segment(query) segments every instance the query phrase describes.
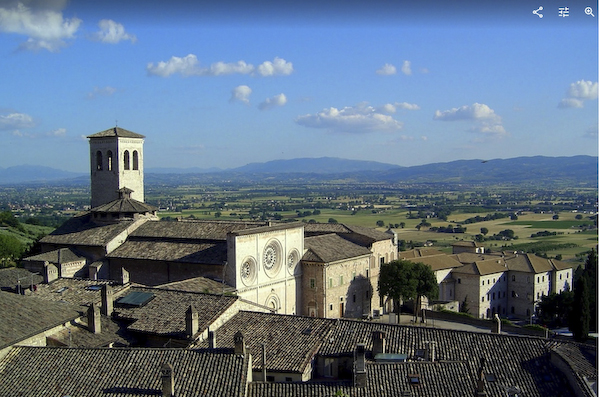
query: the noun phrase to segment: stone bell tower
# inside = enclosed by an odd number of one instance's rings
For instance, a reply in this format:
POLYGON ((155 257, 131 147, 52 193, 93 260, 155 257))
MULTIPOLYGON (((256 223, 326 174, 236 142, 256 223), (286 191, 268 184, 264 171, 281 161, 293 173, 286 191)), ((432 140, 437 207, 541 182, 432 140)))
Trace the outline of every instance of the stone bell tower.
POLYGON ((131 198, 144 203, 143 145, 145 136, 117 127, 116 127, 88 136, 90 147, 91 179, 91 208, 119 199, 119 189, 125 188, 132 189, 131 198))

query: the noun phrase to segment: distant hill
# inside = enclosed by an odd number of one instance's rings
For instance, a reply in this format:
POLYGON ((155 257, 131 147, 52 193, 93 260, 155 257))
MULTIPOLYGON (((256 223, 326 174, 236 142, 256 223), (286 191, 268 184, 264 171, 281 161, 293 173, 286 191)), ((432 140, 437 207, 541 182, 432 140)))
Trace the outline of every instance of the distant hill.
MULTIPOLYGON (((359 182, 402 183, 452 183, 475 184, 544 184, 593 187, 598 187, 598 157, 588 156, 558 157, 535 156, 506 159, 478 160, 463 160, 406 167, 376 162, 324 157, 320 158, 303 158, 287 160, 276 160, 263 163, 254 163, 228 170, 189 168, 168 168, 146 169, 146 184, 193 184, 231 182, 236 183, 291 183, 302 184, 335 180, 343 180, 359 182)), ((0 169, 0 184, 10 184, 42 182, 89 184, 89 175, 58 170, 49 167, 33 166, 20 166, 0 169)))

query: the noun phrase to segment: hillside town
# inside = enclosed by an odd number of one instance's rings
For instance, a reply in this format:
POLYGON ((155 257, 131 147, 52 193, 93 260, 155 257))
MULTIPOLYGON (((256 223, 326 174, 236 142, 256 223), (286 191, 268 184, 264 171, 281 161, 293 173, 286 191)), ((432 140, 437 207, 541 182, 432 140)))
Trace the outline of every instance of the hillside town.
POLYGON ((268 220, 158 220, 158 208, 144 202, 144 136, 118 127, 90 135, 91 209, 78 214, 40 240, 41 253, 23 259, 20 268, 0 269, 0 310, 3 320, 0 332, 0 395, 47 396, 202 396, 554 396, 597 396, 597 347, 549 335, 519 335, 505 331, 500 318, 532 322, 540 298, 572 289, 574 272, 570 263, 516 251, 487 252, 475 241, 455 241, 450 255, 428 246, 400 252, 397 232, 339 223, 276 222, 268 220), (416 314, 421 313, 422 323, 398 324, 396 310, 403 303, 380 294, 378 283, 382 266, 398 259, 427 265, 435 275, 438 291, 437 300, 419 300, 416 314), (456 313, 467 304, 473 317, 490 326, 485 330, 445 329, 428 325, 425 314, 440 308, 456 313))

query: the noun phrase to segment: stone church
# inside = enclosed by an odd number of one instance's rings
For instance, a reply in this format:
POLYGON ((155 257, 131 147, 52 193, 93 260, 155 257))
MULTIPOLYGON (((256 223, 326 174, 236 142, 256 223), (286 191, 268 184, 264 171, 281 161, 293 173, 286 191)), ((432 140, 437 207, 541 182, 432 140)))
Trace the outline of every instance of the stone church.
POLYGON ((280 313, 332 317, 358 317, 371 314, 382 306, 376 289, 380 263, 398 258, 393 236, 371 229, 337 225, 312 225, 309 231, 301 222, 281 223, 242 221, 158 221, 157 208, 144 203, 144 136, 118 127, 109 129, 89 136, 92 210, 74 217, 40 241, 43 253, 23 260, 24 267, 45 276, 46 283, 63 276, 97 279, 108 279, 154 286, 205 278, 218 282, 223 286, 222 292, 233 292, 242 298, 280 313), (303 281, 304 267, 311 276, 303 281))

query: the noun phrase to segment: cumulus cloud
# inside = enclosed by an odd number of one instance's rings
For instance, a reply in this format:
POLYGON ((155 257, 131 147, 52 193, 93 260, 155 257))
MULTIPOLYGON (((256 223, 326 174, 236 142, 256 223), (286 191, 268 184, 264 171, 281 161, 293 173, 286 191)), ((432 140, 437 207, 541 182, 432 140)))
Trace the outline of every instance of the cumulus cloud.
POLYGON ((581 80, 571 84, 567 91, 566 97, 561 100, 558 105, 559 108, 582 108, 584 105, 584 101, 589 100, 593 100, 598 98, 598 82, 581 80))
MULTIPOLYGON (((77 31, 82 21, 77 18, 65 19, 59 9, 52 8, 47 5, 43 7, 40 2, 30 2, 32 6, 30 8, 21 2, 0 6, 0 31, 27 36, 27 40, 19 46, 20 49, 29 50, 37 50, 44 49, 52 52, 56 52, 61 48, 67 45, 65 40, 74 38, 77 31)), ((50 2, 49 5, 59 7, 64 6, 63 2, 50 2)))
POLYGON ((29 115, 22 113, 18 113, 14 112, 4 115, 0 115, 0 130, 16 130, 24 128, 31 128, 35 126, 33 118, 29 115))
POLYGON ((119 43, 120 41, 129 40, 134 44, 137 40, 135 35, 127 33, 123 25, 112 20, 108 19, 102 19, 98 25, 101 30, 94 34, 94 38, 99 41, 106 43, 113 44, 119 43))
POLYGON ((90 99, 95 99, 99 97, 106 96, 112 96, 117 90, 116 88, 108 86, 100 88, 98 87, 94 87, 93 91, 87 94, 87 98, 90 99))
POLYGON ((411 62, 407 60, 405 60, 402 65, 401 69, 402 73, 406 75, 412 75, 411 62))
POLYGON ((217 76, 235 74, 267 76, 284 75, 289 75, 293 70, 292 63, 286 61, 280 58, 275 58, 273 62, 268 61, 262 63, 258 68, 241 60, 233 63, 217 62, 212 64, 208 67, 202 67, 195 54, 189 54, 184 57, 178 57, 174 56, 169 60, 156 63, 147 63, 147 70, 148 74, 163 77, 167 77, 173 74, 179 74, 183 76, 217 76))
POLYGON ((394 65, 386 63, 380 69, 376 70, 376 73, 380 75, 395 75, 397 72, 396 68, 394 65))
POLYGON ((48 136, 57 137, 62 137, 66 136, 67 130, 64 128, 60 128, 50 132, 47 134, 48 136))
POLYGON ((266 100, 259 104, 259 106, 258 106, 260 110, 266 110, 279 106, 283 106, 287 103, 287 99, 285 95, 282 93, 277 95, 276 95, 271 98, 267 98, 266 100))
POLYGON ((231 102, 239 101, 249 105, 249 97, 252 92, 251 88, 249 86, 245 85, 241 85, 236 87, 232 90, 232 96, 231 94, 230 102, 231 102))
POLYGON ((289 75, 293 72, 293 64, 284 60, 284 59, 277 57, 276 56, 273 62, 267 61, 264 62, 258 66, 256 72, 261 76, 289 75))
POLYGON ((399 109, 402 110, 420 110, 420 106, 416 105, 417 104, 412 104, 405 102, 396 102, 393 104, 389 103, 384 105, 380 108, 378 109, 382 112, 387 113, 396 113, 399 109))
POLYGON ((382 113, 373 107, 365 103, 352 107, 346 107, 339 109, 333 107, 325 109, 315 114, 309 114, 297 117, 295 121, 297 124, 308 127, 326 129, 331 132, 350 133, 368 133, 378 131, 389 132, 401 130, 404 125, 390 116, 382 113))
POLYGON ((466 105, 448 110, 444 111, 436 110, 434 117, 435 120, 447 121, 470 120, 475 122, 475 124, 471 129, 471 131, 497 137, 502 136, 507 134, 503 126, 501 117, 494 112, 495 111, 485 104, 474 103, 473 105, 466 105))

